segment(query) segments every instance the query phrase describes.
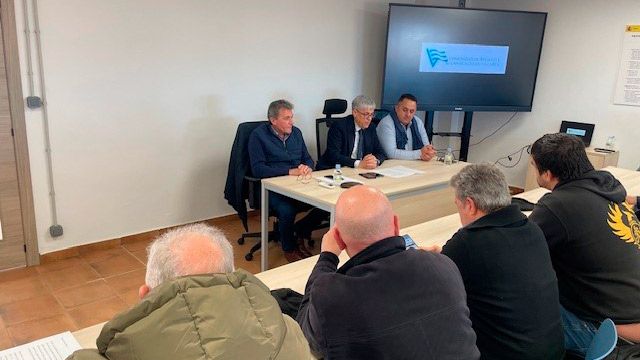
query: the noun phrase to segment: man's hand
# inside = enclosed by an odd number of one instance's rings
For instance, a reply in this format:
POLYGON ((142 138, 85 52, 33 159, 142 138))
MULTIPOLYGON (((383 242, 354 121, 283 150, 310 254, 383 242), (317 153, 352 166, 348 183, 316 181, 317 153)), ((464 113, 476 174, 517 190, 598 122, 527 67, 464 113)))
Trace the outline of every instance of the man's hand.
POLYGON ((419 249, 423 251, 427 251, 430 252, 439 253, 442 251, 442 247, 440 245, 434 244, 435 245, 420 246, 419 249))
POLYGON ((321 252, 331 252, 338 257, 344 248, 342 242, 338 242, 336 233, 335 232, 335 227, 333 227, 322 237, 321 252))
POLYGON ((421 149, 421 160, 425 161, 429 161, 436 155, 436 151, 434 147, 430 144, 425 146, 421 149))
POLYGON ((361 160, 358 166, 359 168, 368 169, 375 169, 378 165, 378 160, 374 155, 370 154, 368 154, 361 160))
POLYGON ((636 205, 637 201, 637 197, 635 196, 629 196, 629 194, 626 198, 626 202, 630 204, 631 205, 636 205))
POLYGON ((297 168, 290 169, 289 171, 289 175, 295 176, 304 175, 309 175, 312 173, 312 169, 308 166, 304 164, 300 164, 297 168))

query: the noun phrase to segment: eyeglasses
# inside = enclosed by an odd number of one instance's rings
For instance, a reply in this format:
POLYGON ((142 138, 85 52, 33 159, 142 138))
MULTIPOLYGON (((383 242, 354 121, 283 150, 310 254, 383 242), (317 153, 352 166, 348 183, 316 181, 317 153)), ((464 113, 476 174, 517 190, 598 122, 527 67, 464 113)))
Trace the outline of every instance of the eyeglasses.
POLYGON ((356 109, 355 111, 357 112, 366 118, 373 118, 374 114, 374 112, 368 113, 361 112, 360 110, 356 109))
POLYGON ((304 184, 308 184, 311 180, 312 176, 310 172, 306 174, 301 174, 297 176, 296 181, 304 184))

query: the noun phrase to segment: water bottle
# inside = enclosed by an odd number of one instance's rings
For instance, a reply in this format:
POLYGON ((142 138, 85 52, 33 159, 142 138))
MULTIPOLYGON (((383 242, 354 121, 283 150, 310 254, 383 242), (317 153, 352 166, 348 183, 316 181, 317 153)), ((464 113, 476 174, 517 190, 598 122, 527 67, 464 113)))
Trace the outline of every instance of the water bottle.
POLYGON ((451 147, 449 147, 448 146, 447 151, 444 157, 444 164, 446 165, 450 165, 453 163, 453 159, 454 159, 451 147))
POLYGON ((341 169, 341 165, 340 164, 336 164, 333 173, 333 181, 336 183, 341 183, 344 179, 341 169))

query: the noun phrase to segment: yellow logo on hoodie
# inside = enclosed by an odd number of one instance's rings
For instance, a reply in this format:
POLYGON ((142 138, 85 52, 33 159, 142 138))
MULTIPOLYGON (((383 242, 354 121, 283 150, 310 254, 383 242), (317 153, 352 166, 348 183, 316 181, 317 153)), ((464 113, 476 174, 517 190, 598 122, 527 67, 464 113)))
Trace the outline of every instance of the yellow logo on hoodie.
POLYGON ((623 202, 621 207, 615 203, 610 204, 608 213, 609 219, 607 222, 611 228, 613 233, 621 239, 628 243, 632 243, 640 249, 640 223, 634 213, 632 206, 625 202, 623 202))

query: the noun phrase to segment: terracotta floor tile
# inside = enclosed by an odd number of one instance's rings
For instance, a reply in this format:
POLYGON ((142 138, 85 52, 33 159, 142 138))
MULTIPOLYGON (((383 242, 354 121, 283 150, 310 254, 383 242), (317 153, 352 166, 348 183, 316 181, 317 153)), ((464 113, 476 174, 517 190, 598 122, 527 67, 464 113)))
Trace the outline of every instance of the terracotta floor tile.
POLYGON ((12 339, 10 337, 6 328, 2 323, 2 321, 0 318, 0 350, 6 349, 14 346, 12 339))
POLYGON ((9 281, 20 280, 26 278, 38 276, 38 273, 35 267, 24 267, 24 268, 8 270, 6 271, 0 271, 0 286, 4 282, 9 281))
POLYGON ((0 306, 0 315, 7 327, 21 322, 46 318, 63 313, 64 311, 57 301, 51 294, 46 295, 10 303, 0 306))
POLYGON ((119 297, 130 307, 131 307, 137 304, 140 300, 139 296, 138 289, 132 290, 134 289, 118 294, 119 297))
POLYGON ((39 265, 35 267, 38 272, 42 274, 43 273, 51 271, 55 271, 59 270, 76 265, 82 264, 86 262, 79 257, 72 257, 67 259, 50 262, 39 265))
POLYGON ((115 292, 107 285, 103 279, 79 286, 62 290, 54 293, 56 297, 65 308, 70 308, 107 298, 114 296, 115 292))
POLYGON ((9 327, 7 329, 11 338, 12 338, 16 345, 20 345, 45 337, 60 333, 66 331, 74 331, 78 329, 66 313, 47 318, 23 322, 9 327))
POLYGON ((93 263, 102 261, 122 255, 127 254, 127 251, 120 246, 119 247, 110 249, 92 250, 82 253, 80 256, 89 263, 93 263))
POLYGON ((81 285, 91 281, 97 280, 100 276, 98 274, 89 264, 81 264, 55 271, 46 272, 41 275, 42 280, 50 287, 52 291, 55 291, 70 287, 81 285))
POLYGON ((15 280, 6 282, 0 282, 0 305, 6 304, 35 297, 41 296, 46 294, 50 294, 50 290, 46 287, 39 276, 34 277, 30 277, 19 280, 15 280))
POLYGON ((123 274, 107 278, 104 279, 110 287, 118 294, 126 292, 130 290, 138 290, 140 286, 145 283, 145 275, 146 271, 144 268, 136 270, 123 274))
POLYGON ((129 308, 129 307, 122 299, 117 296, 82 305, 72 309, 68 310, 69 315, 75 322, 79 328, 83 328, 110 320, 115 315, 129 308))
POLYGON ((144 264, 147 264, 148 260, 146 249, 145 250, 131 251, 131 254, 144 264))
POLYGON ((144 267, 143 263, 132 255, 127 253, 89 264, 100 274, 101 277, 108 277, 125 273, 144 267))

